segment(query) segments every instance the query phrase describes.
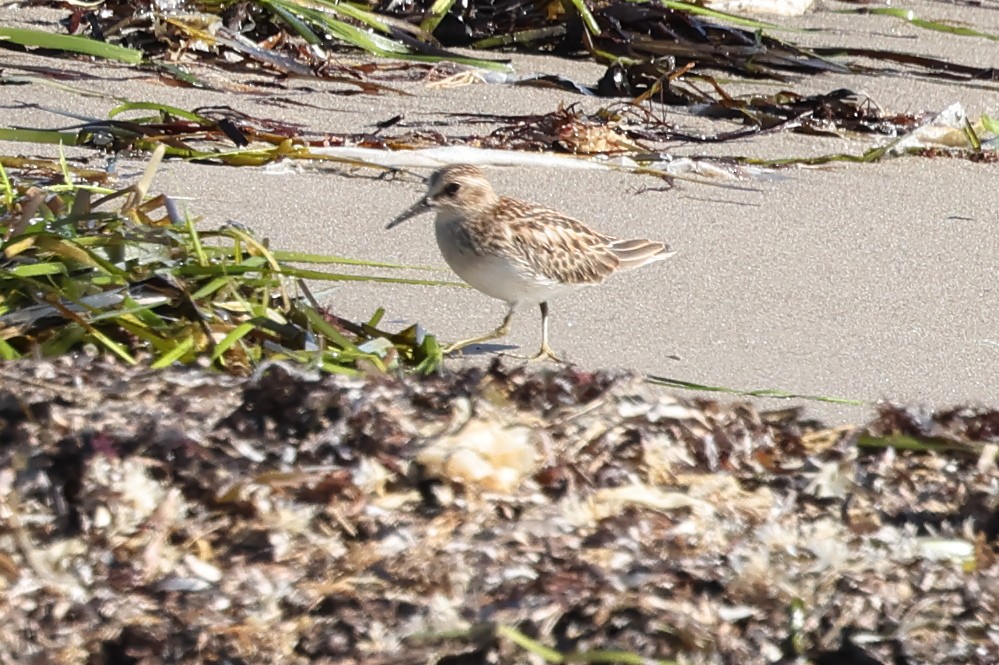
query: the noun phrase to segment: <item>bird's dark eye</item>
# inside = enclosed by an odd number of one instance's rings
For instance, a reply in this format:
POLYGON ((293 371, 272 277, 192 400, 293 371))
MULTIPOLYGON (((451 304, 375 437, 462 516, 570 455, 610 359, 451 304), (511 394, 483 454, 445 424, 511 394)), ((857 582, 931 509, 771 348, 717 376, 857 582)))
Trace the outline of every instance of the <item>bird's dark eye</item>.
POLYGON ((445 186, 443 193, 447 196, 453 196, 458 192, 460 188, 460 183, 452 182, 445 186))

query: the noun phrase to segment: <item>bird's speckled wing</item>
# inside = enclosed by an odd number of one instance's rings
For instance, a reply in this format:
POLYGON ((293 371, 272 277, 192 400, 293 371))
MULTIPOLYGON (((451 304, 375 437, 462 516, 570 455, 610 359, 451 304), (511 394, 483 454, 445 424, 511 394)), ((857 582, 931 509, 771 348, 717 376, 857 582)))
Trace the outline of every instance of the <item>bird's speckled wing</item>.
POLYGON ((566 284, 594 284, 602 282, 618 268, 620 261, 609 245, 617 239, 596 232, 580 222, 548 208, 519 200, 503 197, 494 209, 494 213, 488 223, 495 225, 489 234, 492 246, 483 246, 482 251, 515 254, 528 269, 543 277, 566 284))

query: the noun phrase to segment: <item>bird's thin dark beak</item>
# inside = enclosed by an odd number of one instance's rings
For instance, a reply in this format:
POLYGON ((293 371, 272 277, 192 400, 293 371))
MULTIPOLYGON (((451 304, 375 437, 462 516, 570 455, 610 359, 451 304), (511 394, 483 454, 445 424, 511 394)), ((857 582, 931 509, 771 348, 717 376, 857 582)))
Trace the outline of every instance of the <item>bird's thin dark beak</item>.
POLYGON ((387 224, 386 229, 391 229, 405 221, 411 218, 429 211, 431 210, 431 206, 427 198, 428 197, 422 197, 418 202, 387 224))

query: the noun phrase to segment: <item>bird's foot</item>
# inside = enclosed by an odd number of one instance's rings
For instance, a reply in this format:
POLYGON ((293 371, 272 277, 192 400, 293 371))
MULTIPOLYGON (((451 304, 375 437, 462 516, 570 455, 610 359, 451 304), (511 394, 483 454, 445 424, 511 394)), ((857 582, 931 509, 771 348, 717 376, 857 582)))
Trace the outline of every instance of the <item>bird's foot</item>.
POLYGON ((554 351, 547 343, 543 343, 539 351, 532 356, 523 356, 512 354, 502 354, 508 357, 524 360, 529 362, 544 361, 549 361, 560 364, 569 365, 572 363, 558 356, 554 351))

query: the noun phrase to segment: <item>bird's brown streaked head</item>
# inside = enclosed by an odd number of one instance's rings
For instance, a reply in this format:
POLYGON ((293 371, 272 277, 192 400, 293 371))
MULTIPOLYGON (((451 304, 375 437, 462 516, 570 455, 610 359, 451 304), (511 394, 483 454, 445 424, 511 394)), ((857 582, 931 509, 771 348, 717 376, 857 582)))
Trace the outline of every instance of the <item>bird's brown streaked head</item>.
POLYGON ((428 180, 428 191, 420 200, 389 223, 386 228, 390 229, 411 218, 427 212, 434 211, 464 215, 470 212, 487 210, 496 204, 499 198, 478 166, 459 164, 445 167, 432 174, 428 180))

